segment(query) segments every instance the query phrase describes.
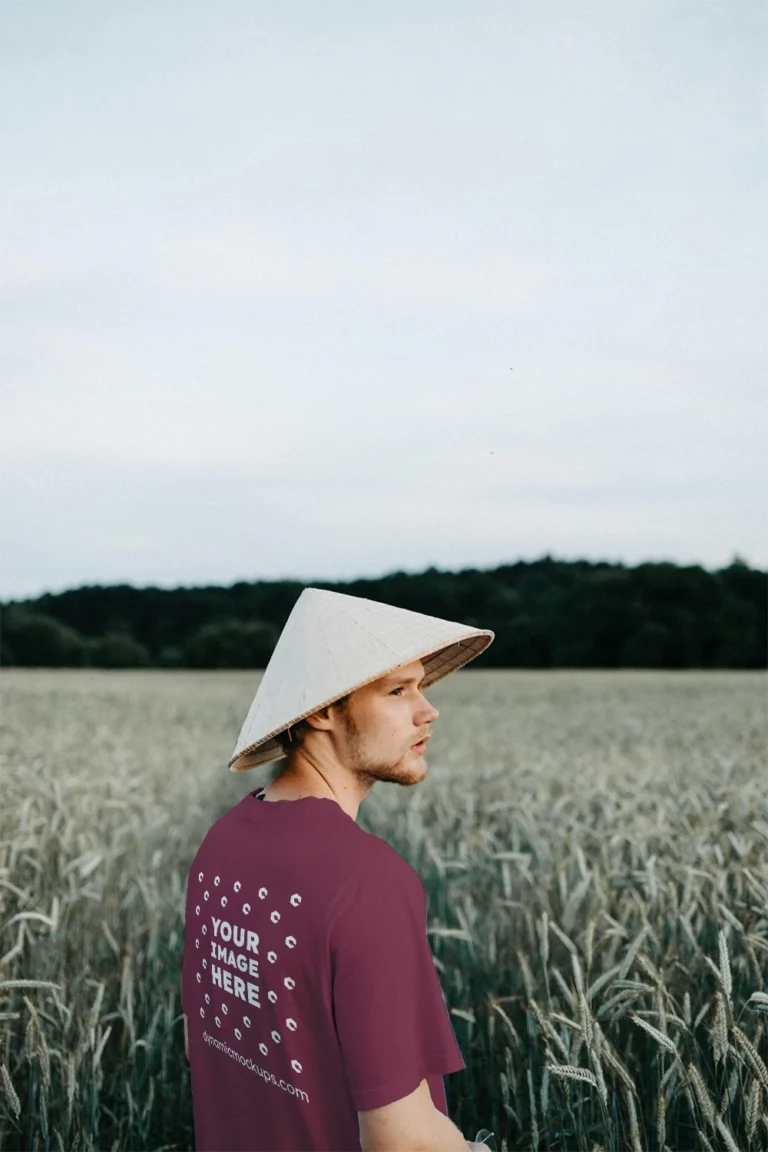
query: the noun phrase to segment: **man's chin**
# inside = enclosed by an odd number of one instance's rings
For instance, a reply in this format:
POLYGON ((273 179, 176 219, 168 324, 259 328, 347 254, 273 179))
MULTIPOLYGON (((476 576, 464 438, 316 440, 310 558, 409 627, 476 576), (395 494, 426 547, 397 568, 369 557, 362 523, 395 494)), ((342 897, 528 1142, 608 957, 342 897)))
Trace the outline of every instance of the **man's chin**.
POLYGON ((423 756, 417 756, 417 763, 414 763, 414 756, 407 757, 407 761, 404 767, 402 783, 408 786, 417 784, 423 780, 427 774, 427 766, 423 756))

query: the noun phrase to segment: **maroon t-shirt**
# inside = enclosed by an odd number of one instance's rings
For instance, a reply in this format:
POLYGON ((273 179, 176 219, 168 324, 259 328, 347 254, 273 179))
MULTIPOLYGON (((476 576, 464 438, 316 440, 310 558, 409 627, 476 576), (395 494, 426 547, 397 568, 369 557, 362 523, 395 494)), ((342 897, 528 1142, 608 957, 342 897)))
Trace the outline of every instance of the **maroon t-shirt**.
POLYGON ((447 1115, 443 1075, 465 1069, 428 943, 425 890, 418 874, 385 840, 364 831, 334 800, 316 797, 262 803, 253 791, 213 824, 197 852, 188 876, 182 978, 182 1010, 187 1014, 196 1150, 269 1152, 360 1152, 357 1111, 384 1106, 412 1093, 426 1077, 435 1107, 447 1115))

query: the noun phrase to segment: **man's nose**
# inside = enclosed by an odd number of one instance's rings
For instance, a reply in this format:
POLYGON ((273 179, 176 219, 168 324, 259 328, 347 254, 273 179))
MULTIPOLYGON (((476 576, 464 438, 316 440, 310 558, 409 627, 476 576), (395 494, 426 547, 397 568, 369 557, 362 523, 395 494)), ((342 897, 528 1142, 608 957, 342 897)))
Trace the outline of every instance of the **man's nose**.
POLYGON ((426 718, 422 720, 422 723, 432 723, 439 717, 439 711, 431 704, 428 701, 424 700, 427 710, 426 718))

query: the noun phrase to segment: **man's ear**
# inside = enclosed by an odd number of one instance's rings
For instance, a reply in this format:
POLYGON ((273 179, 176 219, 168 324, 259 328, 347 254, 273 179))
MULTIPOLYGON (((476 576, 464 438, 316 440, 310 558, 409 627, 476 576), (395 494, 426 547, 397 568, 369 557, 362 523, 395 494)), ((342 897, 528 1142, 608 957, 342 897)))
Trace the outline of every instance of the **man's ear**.
POLYGON ((333 720, 330 710, 335 706, 331 704, 311 715, 305 718, 306 722, 313 728, 326 730, 332 727, 333 720))

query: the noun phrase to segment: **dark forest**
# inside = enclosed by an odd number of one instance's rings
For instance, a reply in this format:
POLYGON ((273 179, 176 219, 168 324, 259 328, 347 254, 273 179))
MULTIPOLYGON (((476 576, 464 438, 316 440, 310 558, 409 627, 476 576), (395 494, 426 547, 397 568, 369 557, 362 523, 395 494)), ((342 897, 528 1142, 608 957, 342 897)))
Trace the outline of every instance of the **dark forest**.
POLYGON ((0 663, 4 666, 57 667, 228 669, 265 667, 287 617, 304 587, 312 586, 381 601, 422 613, 494 630, 495 641, 476 663, 479 668, 576 668, 755 669, 768 667, 768 573, 751 568, 738 558, 720 571, 662 562, 633 566, 587 561, 562 561, 547 557, 481 570, 442 571, 433 567, 415 575, 400 571, 377 578, 330 582, 268 581, 238 582, 228 587, 135 588, 129 585, 89 586, 0 605, 0 663))

